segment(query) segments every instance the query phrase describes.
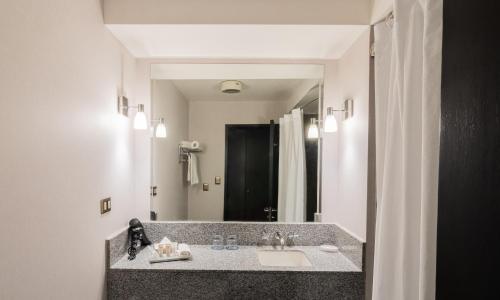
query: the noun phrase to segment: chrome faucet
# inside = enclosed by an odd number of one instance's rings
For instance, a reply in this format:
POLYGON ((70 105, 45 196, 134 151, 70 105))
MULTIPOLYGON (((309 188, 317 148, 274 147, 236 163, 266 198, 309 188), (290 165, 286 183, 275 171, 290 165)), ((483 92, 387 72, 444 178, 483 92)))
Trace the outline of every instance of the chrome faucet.
POLYGON ((277 231, 273 236, 272 241, 272 246, 275 247, 275 241, 279 240, 281 248, 283 251, 285 244, 285 239, 281 234, 281 233, 277 231))

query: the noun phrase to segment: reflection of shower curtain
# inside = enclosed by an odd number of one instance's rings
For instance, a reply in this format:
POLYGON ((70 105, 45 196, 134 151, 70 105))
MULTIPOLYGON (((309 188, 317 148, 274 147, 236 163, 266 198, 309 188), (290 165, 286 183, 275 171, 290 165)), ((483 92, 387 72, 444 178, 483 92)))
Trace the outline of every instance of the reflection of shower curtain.
POLYGON ((278 221, 283 222, 304 222, 306 217, 306 181, 305 148, 303 121, 303 113, 301 109, 294 109, 291 114, 286 115, 280 119, 279 156, 279 175, 278 198, 278 221))

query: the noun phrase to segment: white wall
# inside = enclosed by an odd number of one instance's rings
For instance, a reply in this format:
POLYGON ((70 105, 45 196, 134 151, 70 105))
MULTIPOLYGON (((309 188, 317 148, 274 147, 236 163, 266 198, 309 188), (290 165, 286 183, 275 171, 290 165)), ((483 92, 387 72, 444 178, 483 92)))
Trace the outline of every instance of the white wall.
POLYGON ((292 110, 297 103, 301 101, 311 88, 319 84, 319 80, 313 79, 305 79, 296 87, 295 87, 290 96, 291 97, 288 97, 286 106, 288 111, 292 110))
POLYGON ((198 140, 204 148, 204 151, 198 154, 200 167, 200 183, 209 183, 210 189, 204 192, 201 184, 189 188, 188 192, 189 196, 188 216, 189 220, 223 220, 224 200, 225 146, 225 124, 268 124, 270 120, 276 120, 287 112, 286 101, 266 101, 259 100, 255 101, 191 101, 189 107, 189 135, 191 140, 198 140), (223 179, 221 185, 214 185, 214 176, 219 176, 223 179))
POLYGON ((154 80, 152 83, 152 92, 153 106, 152 115, 154 119, 164 118, 167 128, 167 138, 153 138, 153 151, 154 163, 152 167, 153 173, 153 186, 157 186, 157 196, 153 197, 151 205, 153 210, 157 212, 158 220, 187 220, 187 204, 188 192, 185 177, 185 165, 179 163, 178 150, 179 143, 184 140, 188 140, 189 112, 189 107, 188 102, 172 83, 171 81, 165 80, 154 80))
POLYGON ((131 121, 116 114, 116 98, 124 70, 124 90, 131 100, 135 99, 133 91, 135 61, 117 42, 104 26, 99 1, 71 1, 63 0, 41 1, 18 0, 14 1, 2 1, 0 12, 0 99, 0 224, 3 234, 3 242, 0 248, 0 299, 99 299, 103 296, 105 265, 104 241, 106 236, 125 225, 135 215, 136 205, 134 198, 134 151, 131 121), (99 210, 99 199, 112 196, 112 212, 101 217, 99 210))
POLYGON ((387 15, 392 9, 394 0, 371 0, 371 24, 373 24, 385 18, 387 15))
POLYGON ((351 119, 344 121, 342 113, 336 114, 339 126, 337 134, 325 134, 323 142, 324 147, 323 162, 323 181, 332 180, 333 184, 323 184, 323 220, 327 222, 334 222, 345 228, 359 238, 365 241, 366 235, 367 179, 368 165, 369 71, 369 31, 367 30, 351 47, 336 64, 336 68, 327 68, 326 80, 334 84, 325 88, 325 100, 324 107, 332 106, 336 109, 341 108, 345 99, 352 98, 354 102, 354 114, 351 119))
POLYGON ((251 1, 245 0, 213 0, 209 1, 189 0, 105 0, 105 20, 107 24, 267 24, 348 24, 352 25, 363 24, 369 24, 370 16, 370 0, 255 0, 251 1))

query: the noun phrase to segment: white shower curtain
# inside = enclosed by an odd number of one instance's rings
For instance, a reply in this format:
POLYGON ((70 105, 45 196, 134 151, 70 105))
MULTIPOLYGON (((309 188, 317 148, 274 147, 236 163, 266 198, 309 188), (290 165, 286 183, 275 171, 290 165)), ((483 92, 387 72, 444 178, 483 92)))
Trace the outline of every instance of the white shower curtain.
POLYGON ((377 207, 373 292, 373 300, 394 300, 435 299, 435 280, 437 212, 440 113, 441 54, 442 34, 442 0, 394 0, 394 22, 381 22, 375 26, 375 79, 377 207))
POLYGON ((278 221, 283 222, 304 222, 306 217, 306 185, 305 146, 303 120, 303 113, 301 109, 294 109, 291 114, 287 114, 280 119, 279 156, 279 174, 278 197, 278 221))

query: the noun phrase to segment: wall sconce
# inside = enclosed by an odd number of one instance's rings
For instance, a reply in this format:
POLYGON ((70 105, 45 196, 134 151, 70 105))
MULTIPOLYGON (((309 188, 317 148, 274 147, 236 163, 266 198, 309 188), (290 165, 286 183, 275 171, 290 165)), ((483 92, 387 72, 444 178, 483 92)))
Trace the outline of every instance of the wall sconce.
POLYGON ((134 129, 143 130, 147 129, 148 125, 147 118, 144 112, 144 106, 143 104, 139 104, 136 106, 129 106, 128 104, 128 100, 129 99, 124 96, 119 96, 118 99, 118 112, 123 115, 128 117, 128 111, 131 109, 137 109, 137 112, 134 118, 134 129))
POLYGON ((158 122, 158 123, 155 127, 154 133, 156 138, 166 138, 167 136, 167 129, 164 120, 164 118, 158 118, 160 119, 152 120, 152 123, 158 122))
POLYGON ((336 110, 331 107, 327 107, 327 113, 324 120, 317 120, 314 118, 311 119, 311 125, 309 126, 308 133, 307 137, 311 139, 315 138, 319 138, 319 131, 318 124, 323 122, 324 128, 323 127, 324 132, 329 133, 335 132, 338 130, 337 121, 334 115, 334 112, 339 111, 344 111, 344 120, 351 118, 353 115, 353 99, 348 99, 344 101, 344 108, 336 110))

